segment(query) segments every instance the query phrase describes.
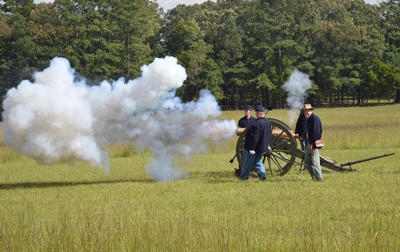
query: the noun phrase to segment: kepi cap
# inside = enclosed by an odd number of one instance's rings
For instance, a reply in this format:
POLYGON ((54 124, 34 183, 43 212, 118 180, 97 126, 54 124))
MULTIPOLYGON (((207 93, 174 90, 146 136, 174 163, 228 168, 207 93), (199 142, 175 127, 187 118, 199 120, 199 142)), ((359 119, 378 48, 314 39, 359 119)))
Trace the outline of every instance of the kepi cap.
POLYGON ((303 109, 302 107, 301 111, 310 110, 314 110, 314 108, 310 105, 312 104, 304 104, 303 109))
POLYGON ((250 105, 246 105, 244 108, 244 110, 252 110, 252 107, 250 105))
POLYGON ((257 106, 255 109, 256 112, 265 112, 265 108, 261 106, 257 106))

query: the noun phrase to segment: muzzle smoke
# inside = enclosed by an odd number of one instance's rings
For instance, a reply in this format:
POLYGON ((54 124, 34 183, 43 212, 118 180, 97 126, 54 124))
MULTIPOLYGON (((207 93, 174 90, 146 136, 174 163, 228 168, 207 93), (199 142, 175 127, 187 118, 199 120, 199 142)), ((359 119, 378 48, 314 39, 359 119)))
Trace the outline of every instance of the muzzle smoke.
POLYGON ((306 96, 306 91, 312 87, 311 81, 308 75, 296 69, 292 73, 288 80, 282 85, 282 89, 287 92, 288 96, 286 100, 288 104, 289 108, 288 117, 289 126, 292 127, 298 115, 300 109, 303 107, 306 96))
POLYGON ((188 177, 190 172, 174 167, 174 157, 203 153, 208 150, 204 140, 211 139, 217 142, 235 136, 237 126, 235 121, 220 121, 213 119, 222 113, 213 95, 208 90, 202 90, 197 102, 183 103, 174 93, 182 85, 187 76, 184 68, 178 64, 176 58, 168 57, 163 59, 157 58, 150 64, 142 67, 142 76, 138 79, 126 81, 122 78, 111 84, 104 80, 99 86, 88 87, 84 81, 75 82, 75 70, 71 68, 68 60, 61 58, 54 58, 46 70, 34 74, 34 83, 24 79, 16 88, 9 90, 3 103, 3 139, 5 144, 11 146, 13 150, 34 159, 37 163, 49 165, 62 162, 73 164, 78 161, 88 162, 92 167, 99 167, 109 173, 109 156, 106 150, 110 143, 128 143, 134 141, 135 147, 138 151, 149 150, 155 155, 146 168, 148 175, 157 181, 167 181, 188 177))

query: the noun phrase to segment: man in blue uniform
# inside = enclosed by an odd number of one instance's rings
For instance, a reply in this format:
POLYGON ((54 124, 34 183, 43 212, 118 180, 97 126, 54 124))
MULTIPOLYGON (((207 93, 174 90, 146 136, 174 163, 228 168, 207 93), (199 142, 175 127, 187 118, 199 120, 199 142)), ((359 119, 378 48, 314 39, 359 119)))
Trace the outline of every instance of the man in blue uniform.
POLYGON ((244 109, 245 113, 245 116, 241 118, 238 122, 238 127, 241 128, 247 128, 251 125, 256 121, 256 118, 251 115, 252 109, 253 108, 249 105, 246 105, 244 109))
MULTIPOLYGON (((295 134, 298 134, 299 137, 299 141, 301 146, 301 150, 304 151, 305 151, 306 147, 306 140, 307 124, 307 120, 302 110, 300 112, 296 125, 295 130, 295 134)), ((307 165, 305 165, 303 170, 307 170, 307 165)), ((302 162, 304 161, 303 159, 302 162)))
POLYGON ((305 104, 302 110, 304 114, 307 119, 307 131, 306 135, 307 139, 307 143, 305 153, 305 158, 306 164, 312 178, 322 182, 323 178, 321 167, 320 164, 319 148, 315 146, 315 142, 319 139, 321 139, 322 133, 322 124, 320 118, 313 113, 314 108, 309 104, 305 104))
POLYGON ((248 128, 245 136, 245 140, 243 154, 242 158, 243 162, 240 175, 239 180, 248 180, 252 166, 257 172, 258 176, 260 180, 266 180, 265 168, 262 159, 264 154, 268 149, 269 142, 271 137, 271 124, 268 119, 265 118, 265 110, 262 106, 258 106, 255 108, 257 120, 248 128))

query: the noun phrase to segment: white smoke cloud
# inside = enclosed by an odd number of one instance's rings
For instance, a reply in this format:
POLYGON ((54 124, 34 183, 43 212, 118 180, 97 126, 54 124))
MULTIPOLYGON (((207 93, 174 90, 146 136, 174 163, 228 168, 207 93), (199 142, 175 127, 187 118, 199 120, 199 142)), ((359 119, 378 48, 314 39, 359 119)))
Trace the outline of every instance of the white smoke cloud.
POLYGON ((286 100, 288 104, 289 108, 288 116, 289 126, 293 125, 299 110, 303 107, 306 96, 306 91, 312 87, 311 81, 308 75, 296 69, 292 73, 288 80, 282 85, 282 89, 287 92, 288 96, 286 100))
POLYGON ((39 164, 49 165, 62 162, 73 164, 78 161, 88 162, 92 167, 99 167, 109 173, 109 157, 106 149, 108 144, 134 142, 137 151, 150 150, 154 155, 153 159, 146 167, 147 174, 157 181, 166 181, 188 177, 190 172, 174 167, 174 158, 207 152, 207 147, 203 140, 212 139, 218 141, 236 136, 236 121, 219 121, 212 118, 222 114, 214 96, 206 90, 202 90, 197 102, 182 103, 175 95, 176 89, 182 86, 187 76, 184 68, 178 64, 176 58, 167 57, 162 59, 157 58, 150 64, 141 68, 143 74, 140 78, 126 82, 122 78, 112 84, 104 81, 98 86, 88 87, 84 81, 74 82, 75 72, 65 58, 54 58, 46 70, 34 74, 34 83, 24 80, 15 88, 9 90, 3 103, 3 139, 5 144, 11 146, 17 152, 32 158, 39 164))

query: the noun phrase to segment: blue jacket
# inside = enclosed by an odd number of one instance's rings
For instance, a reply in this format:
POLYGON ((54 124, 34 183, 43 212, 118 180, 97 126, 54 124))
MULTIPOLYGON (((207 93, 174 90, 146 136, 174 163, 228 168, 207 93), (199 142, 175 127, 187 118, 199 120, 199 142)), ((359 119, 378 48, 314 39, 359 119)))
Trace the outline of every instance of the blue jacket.
POLYGON ((300 114, 297 121, 295 129, 295 134, 297 134, 304 139, 306 138, 307 128, 307 120, 303 112, 300 112, 300 114))
POLYGON ((307 120, 307 129, 308 139, 308 143, 313 145, 315 148, 315 141, 322 138, 322 126, 320 118, 313 113, 307 120))
POLYGON ((244 149, 248 150, 254 150, 257 154, 264 153, 267 151, 272 132, 271 131, 271 124, 267 118, 263 117, 261 118, 256 119, 256 121, 246 130, 244 149))
POLYGON ((248 120, 246 116, 242 117, 238 122, 238 127, 243 128, 247 128, 251 125, 256 121, 256 118, 252 116, 251 115, 249 119, 248 120))

